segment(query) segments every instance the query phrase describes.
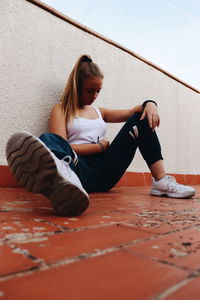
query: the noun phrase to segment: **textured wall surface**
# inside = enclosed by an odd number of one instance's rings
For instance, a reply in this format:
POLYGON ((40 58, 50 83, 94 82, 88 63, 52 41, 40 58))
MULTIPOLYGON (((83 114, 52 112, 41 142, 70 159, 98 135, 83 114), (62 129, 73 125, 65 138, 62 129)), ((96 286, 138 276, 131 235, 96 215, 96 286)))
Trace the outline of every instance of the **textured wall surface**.
MULTIPOLYGON (((5 145, 9 136, 17 130, 24 130, 29 131, 36 135, 48 131, 48 118, 52 105, 59 101, 68 76, 74 64, 79 56, 85 53, 90 54, 95 62, 99 64, 105 75, 104 87, 95 104, 111 108, 128 108, 142 102, 146 99, 154 99, 158 102, 161 119, 161 124, 157 131, 161 142, 167 172, 198 174, 200 170, 200 140, 199 136, 200 120, 199 116, 200 106, 200 98, 198 94, 164 74, 127 53, 101 40, 50 14, 44 10, 24 0, 1 0, 0 11, 0 52, 1 56, 0 65, 0 118, 1 122, 0 131, 1 140, 0 147, 0 164, 6 164, 5 153, 5 145)), ((129 168, 129 171, 141 172, 149 170, 138 152, 134 161, 129 168)), ((111 141, 122 124, 110 124, 108 132, 108 137, 111 141)))

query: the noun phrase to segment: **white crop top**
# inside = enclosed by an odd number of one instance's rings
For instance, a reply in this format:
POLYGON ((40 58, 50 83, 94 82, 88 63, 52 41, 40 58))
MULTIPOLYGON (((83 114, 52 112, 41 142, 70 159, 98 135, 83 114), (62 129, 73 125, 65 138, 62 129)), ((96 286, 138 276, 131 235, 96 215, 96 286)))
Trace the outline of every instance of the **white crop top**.
POLYGON ((69 143, 74 144, 96 143, 100 140, 105 139, 106 128, 106 124, 103 119, 100 111, 98 107, 92 106, 97 113, 99 118, 95 119, 88 119, 80 117, 75 117, 72 123, 68 124, 67 127, 67 131, 68 137, 67 139, 69 143))

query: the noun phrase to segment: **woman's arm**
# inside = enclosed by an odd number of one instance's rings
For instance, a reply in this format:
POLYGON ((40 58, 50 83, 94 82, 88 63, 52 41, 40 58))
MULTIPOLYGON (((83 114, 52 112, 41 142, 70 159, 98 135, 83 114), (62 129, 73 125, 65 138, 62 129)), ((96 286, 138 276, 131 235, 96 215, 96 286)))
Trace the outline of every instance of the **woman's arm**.
POLYGON ((49 122, 49 129, 51 133, 57 134, 64 138, 65 139, 67 139, 66 125, 65 116, 61 106, 61 103, 56 103, 58 104, 54 104, 54 105, 51 112, 49 122))
POLYGON ((83 156, 87 156, 95 154, 101 153, 106 150, 109 146, 110 145, 109 141, 104 140, 100 140, 99 143, 95 144, 70 144, 70 145, 74 151, 78 154, 83 156))
MULTIPOLYGON (((49 124, 49 128, 51 133, 57 134, 67 140, 67 134, 65 117, 60 103, 58 103, 53 106, 50 116, 49 124)), ((69 144, 72 148, 77 154, 87 156, 85 155, 90 155, 95 154, 103 152, 102 151, 102 148, 100 144, 69 144)), ((104 140, 100 141, 100 143, 102 143, 104 148, 103 149, 106 150, 109 146, 109 142, 104 140)))
POLYGON ((105 122, 114 123, 120 122, 124 122, 128 120, 128 118, 132 116, 134 113, 138 112, 142 112, 142 105, 138 105, 130 109, 123 110, 119 110, 103 108, 99 108, 101 112, 103 118, 105 122))
POLYGON ((142 114, 140 120, 145 119, 143 118, 147 117, 149 124, 153 131, 157 125, 158 127, 160 123, 160 120, 156 105, 152 102, 148 102, 145 107, 143 112, 142 105, 138 105, 130 109, 126 110, 116 110, 104 108, 99 108, 102 114, 102 116, 105 122, 113 123, 118 122, 123 122, 127 121, 129 117, 131 117, 134 113, 139 112, 143 113, 142 114))

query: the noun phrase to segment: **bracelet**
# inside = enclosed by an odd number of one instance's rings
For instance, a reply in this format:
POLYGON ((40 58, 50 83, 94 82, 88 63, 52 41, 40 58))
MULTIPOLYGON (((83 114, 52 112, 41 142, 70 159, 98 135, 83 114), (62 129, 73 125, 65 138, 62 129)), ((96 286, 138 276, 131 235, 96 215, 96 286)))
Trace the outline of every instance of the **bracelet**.
POLYGON ((101 152, 104 152, 105 150, 105 146, 100 142, 98 142, 99 145, 101 149, 101 152))
POLYGON ((147 103, 151 102, 155 104, 157 108, 157 103, 153 100, 147 100, 145 101, 144 101, 142 105, 142 109, 144 110, 147 104, 147 103))

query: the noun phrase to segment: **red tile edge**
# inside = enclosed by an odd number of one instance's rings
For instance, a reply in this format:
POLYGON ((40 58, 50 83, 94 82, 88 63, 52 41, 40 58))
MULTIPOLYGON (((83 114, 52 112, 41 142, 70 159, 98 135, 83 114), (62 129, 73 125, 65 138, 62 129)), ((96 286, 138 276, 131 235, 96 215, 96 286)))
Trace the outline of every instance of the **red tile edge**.
POLYGON ((131 172, 126 172, 122 177, 119 182, 118 182, 116 186, 142 186, 151 185, 151 174, 149 173, 131 172))
MULTIPOLYGON (((151 185, 151 173, 146 172, 142 173, 132 172, 126 172, 119 181, 116 186, 147 186, 151 185)), ((200 175, 184 174, 168 174, 174 176, 179 183, 184 184, 191 185, 195 185, 200 184, 200 175)))
MULTIPOLYGON (((147 186, 151 185, 151 174, 147 172, 142 173, 140 172, 126 172, 119 181, 116 186, 147 186)), ((20 186, 12 174, 10 170, 7 166, 0 165, 0 188, 7 187, 18 187, 20 186)), ((200 175, 184 174, 169 174, 172 175, 176 178, 179 183, 193 185, 200 184, 200 175)))

